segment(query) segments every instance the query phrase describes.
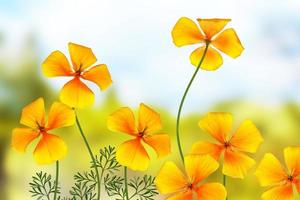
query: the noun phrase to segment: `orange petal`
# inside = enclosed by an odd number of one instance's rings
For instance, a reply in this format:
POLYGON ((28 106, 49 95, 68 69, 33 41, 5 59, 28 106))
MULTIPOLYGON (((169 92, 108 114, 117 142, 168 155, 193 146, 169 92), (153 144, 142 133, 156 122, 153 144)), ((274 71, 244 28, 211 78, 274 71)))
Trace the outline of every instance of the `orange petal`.
POLYGON ((39 128, 39 126, 44 127, 45 125, 45 113, 44 102, 43 98, 39 98, 26 106, 23 108, 20 123, 24 125, 36 129, 34 128, 39 128))
POLYGON ((64 141, 59 137, 55 135, 45 133, 39 142, 35 149, 34 153, 34 157, 37 163, 40 164, 50 164, 58 160, 60 160, 66 155, 67 151, 67 147, 64 141))
POLYGON ((193 143, 192 150, 191 154, 196 155, 204 155, 208 154, 214 158, 215 160, 219 160, 221 154, 223 150, 223 147, 221 145, 215 144, 208 142, 203 141, 199 141, 194 144, 193 143))
POLYGON ((187 191, 180 192, 166 199, 169 200, 192 200, 193 198, 193 194, 192 190, 185 190, 187 191))
POLYGON ((65 84, 60 93, 60 100, 65 104, 71 107, 80 108, 84 108, 90 106, 94 104, 94 94, 79 78, 75 77, 75 78, 65 84))
POLYGON ((300 179, 297 179, 295 182, 297 192, 300 194, 300 179))
POLYGON ((267 191, 262 194, 262 199, 265 200, 294 200, 293 195, 293 189, 291 184, 286 184, 284 185, 275 187, 267 191))
POLYGON ((202 200, 225 200, 227 195, 226 189, 225 188, 222 184, 216 183, 208 183, 202 185, 196 190, 197 194, 197 199, 202 200))
POLYGON ((188 45, 198 43, 203 41, 204 40, 204 36, 201 33, 197 25, 191 19, 184 17, 183 17, 179 19, 175 25, 172 31, 172 36, 174 44, 179 47, 186 45, 188 45))
POLYGON ((284 180, 286 179, 286 174, 282 166, 278 160, 273 154, 269 153, 267 153, 263 158, 260 163, 255 173, 259 181, 261 186, 270 186, 279 183, 284 180))
POLYGON ((63 104, 59 102, 54 102, 51 107, 48 118, 48 124, 47 126, 48 130, 58 128, 69 126, 73 125, 75 122, 75 114, 74 110, 64 104, 63 104))
POLYGON ((290 174, 293 174, 293 176, 297 176, 300 175, 300 147, 288 147, 284 149, 284 156, 286 164, 290 174))
POLYGON ((86 71, 82 74, 82 78, 93 82, 97 84, 99 88, 103 91, 107 89, 112 83, 111 75, 110 74, 106 65, 105 64, 101 64, 94 67, 93 67, 87 71, 86 71))
POLYGON ((148 144, 156 151, 158 158, 164 157, 165 156, 169 154, 170 152, 171 147, 170 143, 170 139, 169 135, 165 134, 155 134, 157 135, 147 136, 149 137, 144 137, 144 141, 148 144))
POLYGON ((130 140, 120 145, 116 153, 116 158, 117 160, 121 165, 126 166, 133 170, 136 170, 143 171, 147 169, 149 165, 150 160, 148 155, 139 138, 131 140, 130 140))
POLYGON ((138 132, 136 127, 135 124, 135 120, 134 115, 131 109, 127 107, 123 107, 111 114, 108 118, 107 125, 108 129, 114 132, 121 132, 136 136, 138 132))
POLYGON ((231 130, 233 117, 232 116, 230 113, 208 113, 204 118, 199 121, 199 124, 198 124, 201 129, 205 131, 211 135, 217 140, 221 143, 223 144, 226 139, 228 132, 231 130))
POLYGON ((168 194, 172 193, 179 192, 185 189, 188 184, 188 183, 185 177, 175 164, 174 162, 168 161, 163 166, 158 173, 158 174, 155 179, 155 183, 158 189, 161 194, 168 194))
POLYGON ((210 156, 208 155, 190 155, 185 157, 185 165, 186 171, 191 180, 193 184, 193 185, 197 185, 200 181, 204 179, 217 170, 219 166, 218 162, 210 156))
POLYGON ((32 141, 39 136, 39 133, 31 129, 27 128, 15 128, 12 133, 12 147, 18 151, 21 152, 25 152, 26 148, 31 141, 32 141))
MULTIPOLYGON (((200 67, 202 69, 209 71, 213 71, 217 69, 223 64, 223 60, 222 57, 219 52, 216 51, 216 50, 209 46, 204 59, 200 67)), ((191 64, 197 67, 199 66, 201 60, 205 50, 205 46, 198 48, 191 53, 190 58, 191 64)))
POLYGON ((230 150, 226 150, 224 156, 224 163, 222 173, 233 178, 239 178, 243 179, 249 169, 254 166, 255 162, 253 159, 248 156, 244 154, 239 152, 235 152, 230 150))
POLYGON ((91 49, 91 48, 76 44, 72 43, 69 43, 68 45, 69 51, 71 58, 74 70, 74 71, 78 71, 78 70, 82 71, 89 67, 97 61, 97 60, 91 49))
POLYGON ((221 33, 213 40, 211 44, 215 47, 229 56, 233 58, 238 58, 236 57, 240 56, 244 49, 234 29, 230 28, 231 29, 227 29, 221 33))
POLYGON ((48 56, 44 62, 43 61, 42 68, 43 74, 47 77, 65 76, 69 76, 73 74, 73 72, 71 68, 67 59, 63 53, 59 51, 54 51, 48 56))
POLYGON ((161 129, 162 127, 160 117, 160 115, 148 106, 142 103, 140 104, 139 113, 139 129, 138 127, 139 132, 143 132, 146 135, 150 133, 152 133, 161 129))
POLYGON ((231 144, 235 147, 242 151, 253 153, 255 153, 260 144, 263 142, 263 139, 259 131, 254 124, 249 120, 247 120, 243 122, 236 132, 232 137, 230 141, 231 144))
POLYGON ((201 28, 205 34, 206 38, 210 40, 213 36, 221 31, 227 24, 227 23, 231 21, 231 19, 197 19, 199 23, 201 28))

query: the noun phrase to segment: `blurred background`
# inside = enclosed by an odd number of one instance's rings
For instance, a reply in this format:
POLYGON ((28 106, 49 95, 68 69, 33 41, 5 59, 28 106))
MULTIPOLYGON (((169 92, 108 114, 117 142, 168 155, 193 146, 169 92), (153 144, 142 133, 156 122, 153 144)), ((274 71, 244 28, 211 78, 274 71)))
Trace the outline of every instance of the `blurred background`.
MULTIPOLYGON (((189 62, 189 54, 195 47, 178 48, 173 45, 170 33, 173 26, 180 17, 186 16, 192 19, 201 18, 231 18, 232 22, 227 26, 236 30, 245 48, 243 55, 235 60, 224 55, 224 64, 217 72, 200 71, 188 95, 183 111, 183 119, 181 125, 184 152, 188 153, 193 142, 203 139, 209 139, 197 126, 198 120, 208 111, 225 111, 233 113, 235 117, 235 128, 245 119, 252 119, 262 132, 265 141, 253 157, 259 162, 266 152, 272 152, 282 160, 282 149, 290 145, 299 145, 300 125, 300 95, 299 91, 300 77, 300 1, 288 0, 259 1, 247 0, 213 0, 209 1, 195 0, 186 1, 172 0, 156 0, 148 1, 130 0, 126 1, 108 0, 90 0, 84 1, 70 0, 34 1, 0 0, 0 193, 3 200, 30 200, 29 185, 33 173, 43 170, 54 175, 55 165, 39 166, 35 164, 32 154, 35 145, 32 143, 25 154, 18 153, 11 148, 11 130, 19 125, 21 109, 30 102, 44 96, 47 107, 58 98, 58 92, 67 79, 61 78, 48 79, 41 74, 41 64, 48 54, 55 50, 60 50, 67 55, 67 42, 72 42, 91 47, 98 59, 98 63, 106 63, 109 68, 115 84, 107 91, 101 94, 95 85, 90 85, 96 93, 96 105, 92 108, 79 111, 79 118, 95 153, 101 148, 110 144, 116 146, 129 138, 125 135, 108 132, 106 125, 107 116, 121 106, 129 106, 136 109, 141 101, 151 106, 161 113, 164 131, 172 136, 172 155, 159 161, 151 150, 152 163, 147 173, 155 175, 165 160, 173 160, 179 163, 179 158, 175 140, 175 117, 182 94, 195 68, 189 62)), ((69 149, 68 155, 61 163, 61 176, 62 192, 67 195, 73 183, 73 174, 78 171, 88 170, 89 165, 87 151, 75 126, 59 130, 59 134, 67 142, 69 149)), ((255 166, 244 180, 229 179, 227 184, 230 200, 257 200, 263 191, 253 174, 255 166)), ((212 176, 211 180, 222 181, 220 170, 212 176)))

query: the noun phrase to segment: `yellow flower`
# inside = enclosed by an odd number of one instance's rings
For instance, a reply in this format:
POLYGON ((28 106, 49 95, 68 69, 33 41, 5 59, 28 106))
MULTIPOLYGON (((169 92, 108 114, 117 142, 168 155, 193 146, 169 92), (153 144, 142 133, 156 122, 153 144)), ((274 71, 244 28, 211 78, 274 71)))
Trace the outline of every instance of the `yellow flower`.
POLYGON ((38 143, 34 151, 34 155, 35 161, 39 164, 49 164, 61 159, 66 155, 67 151, 67 147, 64 141, 59 137, 55 135, 49 133, 49 131, 54 129, 73 125, 75 122, 75 114, 73 110, 67 106, 63 104, 58 102, 54 102, 51 107, 49 113, 48 118, 48 122, 46 122, 46 117, 43 98, 39 98, 25 107, 22 112, 20 123, 30 128, 14 128, 12 135, 12 144, 13 148, 20 152, 25 152, 28 145, 30 143, 35 139, 40 138, 38 143))
POLYGON ((94 93, 83 83, 81 79, 91 81, 98 85, 101 90, 106 90, 110 86, 112 82, 110 74, 105 64, 101 64, 91 67, 97 60, 91 49, 87 47, 72 43, 69 43, 68 45, 72 63, 71 67, 67 59, 63 53, 59 51, 55 51, 50 54, 42 64, 42 69, 45 76, 50 77, 64 76, 73 77, 73 79, 66 83, 62 89, 60 93, 60 100, 67 105, 71 107, 82 108, 93 105, 94 101, 94 93))
POLYGON ((235 178, 242 178, 246 175, 248 170, 255 164, 255 161, 244 153, 243 152, 255 153, 260 144, 264 141, 259 131, 253 123, 249 120, 244 121, 237 130, 231 137, 228 137, 228 133, 229 133, 232 127, 232 115, 228 113, 208 113, 204 118, 200 120, 199 124, 200 128, 209 134, 215 139, 217 140, 217 144, 209 142, 200 141, 194 144, 192 148, 192 154, 209 154, 218 161, 223 151, 224 153, 224 163, 222 171, 225 175, 235 178))
POLYGON ((125 142, 117 149, 116 156, 117 161, 124 166, 126 166, 134 170, 147 170, 150 160, 148 154, 143 146, 142 142, 144 142, 152 147, 157 153, 158 157, 162 157, 168 155, 170 152, 170 137, 166 134, 154 134, 162 128, 160 117, 160 115, 149 107, 142 103, 140 105, 138 116, 138 125, 136 126, 134 115, 131 109, 127 107, 124 107, 118 110, 109 116, 107 124, 109 130, 116 132, 122 132, 130 135, 135 138, 125 142))
POLYGON ((161 169, 156 177, 155 182, 158 189, 161 194, 169 194, 168 200, 192 200, 195 194, 199 200, 226 200, 226 190, 222 184, 216 183, 202 183, 204 179, 217 170, 219 164, 211 157, 207 155, 202 156, 198 155, 190 155, 185 157, 185 171, 183 174, 177 167, 174 162, 166 162, 161 169))
POLYGON ((241 54, 244 49, 234 29, 230 28, 222 31, 227 24, 231 19, 197 19, 201 29, 190 19, 186 17, 181 17, 175 25, 172 31, 173 42, 179 47, 187 45, 196 44, 202 44, 202 46, 193 51, 190 56, 190 60, 193 65, 197 67, 205 50, 205 44, 209 44, 205 57, 201 66, 202 69, 207 70, 216 70, 222 65, 223 61, 222 57, 217 49, 224 53, 233 58, 237 58, 241 54))
POLYGON ((293 189, 293 184, 300 195, 300 147, 288 147, 284 149, 284 157, 287 169, 284 168, 273 154, 269 153, 265 154, 265 155, 257 169, 255 173, 260 182, 260 185, 264 187, 273 187, 268 190, 262 194, 262 200, 294 200, 293 189))

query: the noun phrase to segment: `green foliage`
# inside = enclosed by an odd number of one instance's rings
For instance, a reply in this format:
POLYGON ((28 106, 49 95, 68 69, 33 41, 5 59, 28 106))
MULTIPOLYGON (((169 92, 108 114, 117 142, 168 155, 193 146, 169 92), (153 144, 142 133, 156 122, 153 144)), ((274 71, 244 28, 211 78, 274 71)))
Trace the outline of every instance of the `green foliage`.
MULTIPOLYGON (((107 146, 109 147, 105 147, 102 149, 100 149, 99 153, 100 154, 95 156, 96 162, 96 167, 100 168, 101 170, 101 174, 108 173, 113 173, 120 170, 118 169, 122 166, 117 162, 116 157, 116 152, 115 147, 107 146)), ((92 161, 92 168, 95 167, 92 161)))

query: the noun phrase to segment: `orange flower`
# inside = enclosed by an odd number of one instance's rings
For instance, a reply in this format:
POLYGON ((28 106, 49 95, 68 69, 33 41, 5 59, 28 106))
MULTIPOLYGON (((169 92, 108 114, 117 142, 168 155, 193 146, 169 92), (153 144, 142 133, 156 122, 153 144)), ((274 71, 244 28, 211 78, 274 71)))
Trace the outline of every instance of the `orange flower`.
MULTIPOLYGON (((237 58, 241 54, 244 49, 234 29, 230 28, 225 30, 221 32, 230 20, 231 19, 197 19, 200 26, 201 30, 198 28, 197 24, 190 19, 186 17, 181 17, 175 25, 172 31, 172 36, 174 44, 179 47, 187 45, 196 44, 208 44, 209 46, 203 62, 201 68, 205 70, 216 70, 222 65, 223 61, 222 57, 216 49, 217 49, 224 53, 233 58, 237 58)), ((191 53, 190 58, 191 64, 198 67, 201 58, 205 50, 205 45, 203 45, 191 53)))
POLYGON ((34 151, 34 155, 35 161, 39 164, 49 164, 55 161, 62 159, 66 155, 67 151, 67 147, 64 141, 59 137, 48 132, 49 131, 54 129, 73 125, 75 122, 75 115, 73 110, 67 106, 61 103, 57 102, 53 103, 50 109, 48 118, 48 122, 46 122, 46 117, 43 98, 39 98, 25 107, 22 112, 20 123, 30 128, 14 128, 12 135, 12 144, 13 148, 20 152, 25 152, 26 149, 29 143, 36 139, 40 137, 39 141, 34 151))
POLYGON ((200 120, 199 124, 200 128, 205 131, 217 140, 217 144, 206 142, 201 141, 194 144, 192 148, 192 154, 209 154, 218 161, 223 151, 224 153, 224 162, 222 172, 226 175, 235 178, 242 178, 246 175, 248 170, 255 164, 254 160, 242 152, 256 153, 258 146, 262 143, 263 139, 260 133, 254 124, 249 120, 244 121, 240 126, 236 132, 229 138, 228 134, 232 127, 232 115, 228 113, 208 113, 204 118, 200 120))
POLYGON ((66 76, 70 76, 74 78, 66 83, 62 89, 60 93, 60 100, 71 107, 75 107, 82 108, 93 105, 94 101, 94 93, 80 80, 83 79, 93 82, 99 86, 101 90, 106 90, 110 86, 112 82, 110 74, 105 64, 101 64, 91 67, 97 60, 91 49, 87 47, 72 43, 69 43, 68 45, 72 63, 71 67, 67 59, 63 53, 59 51, 55 51, 50 54, 42 64, 42 69, 45 76, 49 77, 66 76))
POLYGON ((109 116, 107 124, 108 128, 112 131, 117 132, 122 132, 130 135, 134 137, 134 139, 129 140, 123 143, 117 150, 116 154, 116 158, 119 163, 130 168, 134 170, 146 170, 148 167, 150 161, 149 156, 144 147, 142 141, 151 146, 156 152, 158 157, 162 157, 168 155, 170 152, 170 137, 166 134, 154 134, 162 128, 160 117, 160 115, 149 107, 142 103, 140 105, 138 116, 138 125, 136 126, 134 115, 131 109, 127 107, 124 107, 118 110, 109 116))
POLYGON ((207 155, 202 156, 198 155, 190 155, 185 157, 185 171, 183 174, 173 162, 166 162, 156 177, 155 182, 158 189, 162 194, 170 194, 170 196, 166 199, 171 200, 192 200, 195 193, 198 200, 225 200, 226 196, 226 190, 222 184, 216 183, 210 183, 200 184, 203 180, 211 174, 216 171, 219 165, 211 156, 207 155))
POLYGON ((257 169, 255 174, 259 180, 261 186, 266 187, 264 186, 270 187, 269 186, 273 187, 262 194, 262 199, 267 200, 294 200, 293 191, 293 185, 295 185, 298 192, 300 195, 300 147, 288 147, 284 149, 284 157, 287 168, 286 170, 284 169, 278 160, 273 154, 269 153, 265 154, 265 155, 257 169))

